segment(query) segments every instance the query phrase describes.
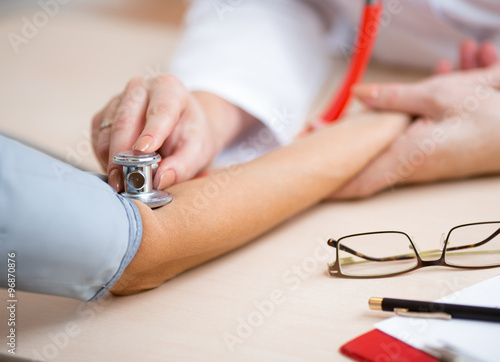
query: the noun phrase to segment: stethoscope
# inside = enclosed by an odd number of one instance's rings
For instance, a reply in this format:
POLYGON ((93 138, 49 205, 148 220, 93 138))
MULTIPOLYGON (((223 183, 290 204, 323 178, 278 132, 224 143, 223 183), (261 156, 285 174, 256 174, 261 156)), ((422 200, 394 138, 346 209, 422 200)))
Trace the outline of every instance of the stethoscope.
MULTIPOLYGON (((332 99, 321 116, 322 122, 331 123, 339 119, 351 99, 351 87, 362 79, 369 61, 378 31, 382 9, 382 0, 365 0, 359 31, 349 67, 338 92, 332 99)), ((160 156, 155 153, 148 154, 132 151, 128 151, 114 156, 114 162, 123 166, 125 191, 121 194, 126 197, 138 200, 153 208, 162 206, 172 201, 172 195, 164 191, 152 189, 153 169, 160 160, 160 156)))

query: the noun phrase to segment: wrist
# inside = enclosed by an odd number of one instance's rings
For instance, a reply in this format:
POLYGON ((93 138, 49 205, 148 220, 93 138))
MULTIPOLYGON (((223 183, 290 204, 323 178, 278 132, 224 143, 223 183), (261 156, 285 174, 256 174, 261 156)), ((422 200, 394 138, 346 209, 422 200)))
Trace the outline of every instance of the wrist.
POLYGON ((214 133, 214 140, 216 144, 217 153, 227 146, 236 138, 257 122, 257 119, 233 104, 218 96, 209 92, 195 91, 191 93, 203 110, 214 133))

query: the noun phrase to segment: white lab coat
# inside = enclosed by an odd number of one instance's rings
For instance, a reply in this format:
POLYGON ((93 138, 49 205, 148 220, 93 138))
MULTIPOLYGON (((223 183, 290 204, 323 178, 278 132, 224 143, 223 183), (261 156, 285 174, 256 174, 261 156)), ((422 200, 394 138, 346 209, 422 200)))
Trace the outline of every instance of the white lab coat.
MULTIPOLYGON (((276 145, 290 142, 302 127, 311 104, 327 76, 332 56, 347 56, 354 40, 364 0, 194 0, 187 15, 185 36, 172 62, 171 72, 182 80, 190 90, 202 90, 216 94, 245 110, 259 119, 276 140, 271 141, 261 128, 253 131, 263 148, 247 143, 248 149, 242 148, 240 139, 238 154, 250 158, 276 145)), ((380 24, 380 31, 373 53, 373 58, 390 63, 418 67, 433 67, 439 59, 447 58, 457 63, 459 43, 466 37, 494 41, 500 49, 500 0, 386 0, 380 24)))

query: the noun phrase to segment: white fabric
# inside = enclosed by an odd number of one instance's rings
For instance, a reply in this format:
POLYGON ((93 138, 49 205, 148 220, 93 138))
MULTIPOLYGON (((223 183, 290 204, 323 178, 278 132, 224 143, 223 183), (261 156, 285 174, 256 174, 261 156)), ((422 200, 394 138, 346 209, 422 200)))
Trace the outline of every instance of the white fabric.
POLYGON ((303 119, 312 101, 328 70, 328 56, 323 41, 324 25, 318 21, 316 12, 306 4, 299 1, 276 1, 260 0, 235 2, 234 10, 222 10, 214 6, 215 1, 195 1, 187 17, 187 26, 185 38, 172 64, 172 73, 180 78, 189 89, 210 91, 237 105, 263 121, 272 130, 280 142, 288 142, 299 130, 303 119), (274 113, 284 108, 295 114, 294 121, 284 127, 274 120, 274 113))
MULTIPOLYGON (((332 53, 343 57, 352 46, 364 1, 360 0, 301 1, 297 0, 194 0, 187 17, 185 37, 172 63, 171 72, 177 76, 192 90, 204 90, 219 95, 257 117, 269 128, 280 143, 289 142, 301 128, 308 110, 329 70, 329 58, 332 53), (277 122, 273 114, 284 109, 293 114, 283 128, 283 122, 277 122)), ((441 57, 457 61, 459 44, 466 37, 473 37, 479 40, 491 39, 500 47, 500 0, 386 0, 384 4, 380 33, 374 51, 373 58, 396 64, 431 68, 441 57)))

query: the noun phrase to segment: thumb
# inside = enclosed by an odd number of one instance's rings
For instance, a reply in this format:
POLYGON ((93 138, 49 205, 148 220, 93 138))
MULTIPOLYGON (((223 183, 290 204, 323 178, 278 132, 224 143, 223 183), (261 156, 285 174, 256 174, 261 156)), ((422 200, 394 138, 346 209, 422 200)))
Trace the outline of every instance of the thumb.
POLYGON ((390 84, 361 84, 356 86, 353 90, 353 94, 361 101, 372 108, 384 110, 396 111, 423 116, 434 117, 442 113, 442 110, 437 109, 437 102, 433 101, 431 97, 431 91, 426 83, 420 82, 419 83, 405 84, 396 83, 390 84))

